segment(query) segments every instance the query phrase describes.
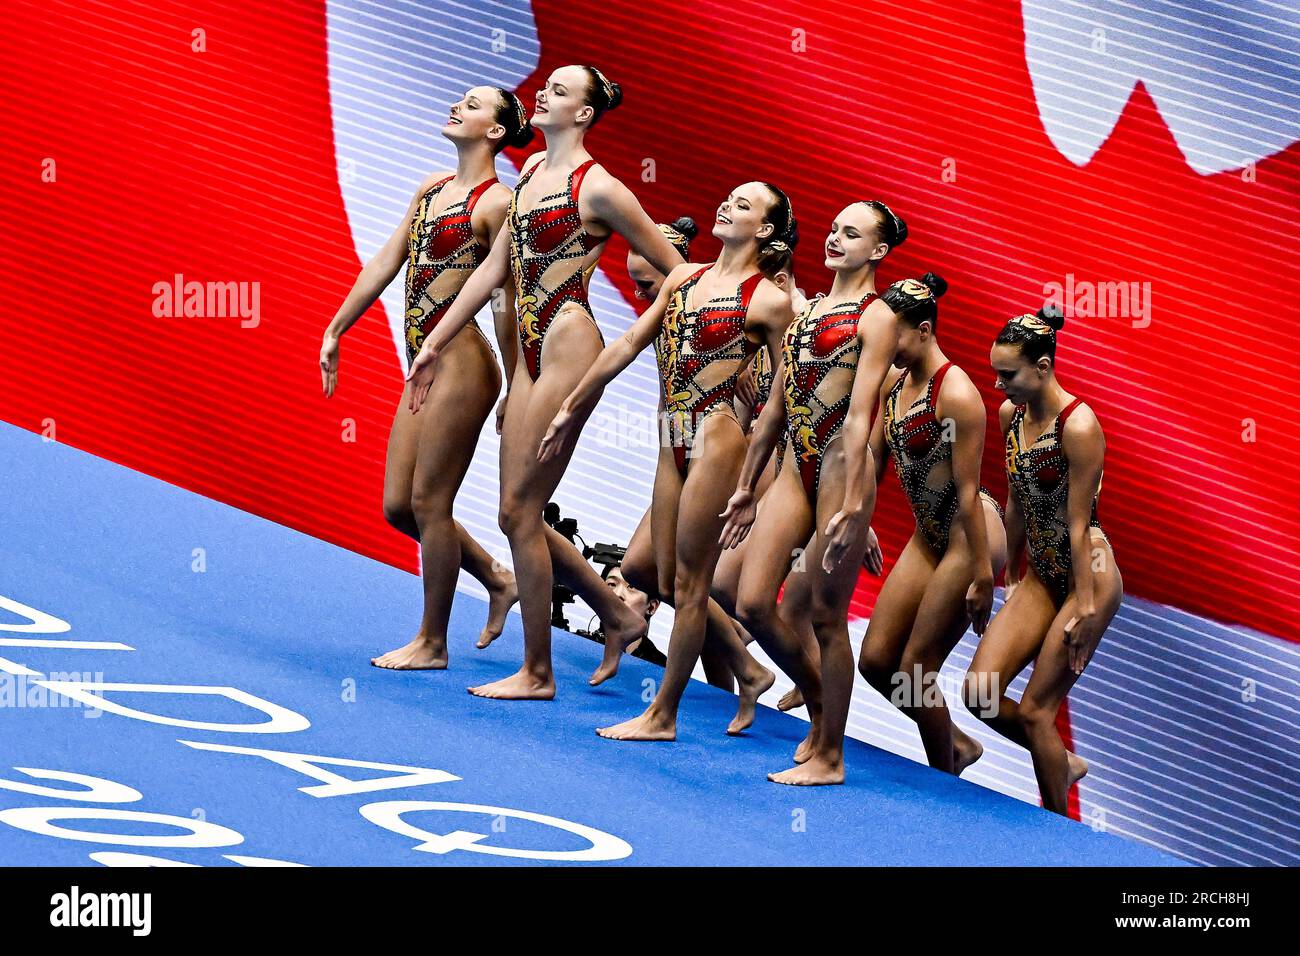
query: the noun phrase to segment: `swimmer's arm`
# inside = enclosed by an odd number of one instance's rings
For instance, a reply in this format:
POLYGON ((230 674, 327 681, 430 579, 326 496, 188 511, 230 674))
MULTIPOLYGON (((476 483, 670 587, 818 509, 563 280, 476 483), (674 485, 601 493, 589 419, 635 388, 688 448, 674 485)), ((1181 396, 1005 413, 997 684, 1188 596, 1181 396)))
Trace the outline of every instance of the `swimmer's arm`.
POLYGON ((786 409, 783 382, 783 339, 786 329, 794 318, 789 296, 768 280, 762 279, 755 290, 747 312, 747 325, 752 327, 764 341, 761 347, 768 349, 768 360, 774 372, 768 398, 758 418, 753 437, 750 441, 737 483, 737 488, 754 492, 767 462, 771 456, 783 431, 786 417, 786 409))
POLYGON ((876 411, 873 421, 869 442, 869 448, 875 467, 875 481, 878 486, 883 480, 890 452, 885 438, 884 415, 885 401, 892 383, 887 374, 878 393, 876 403, 876 411))
MULTIPOLYGON (((516 324, 515 295, 512 276, 502 288, 501 294, 493 296, 492 301, 495 334, 505 375, 507 393, 511 385, 516 366, 518 350, 518 332, 516 324)), ((475 209, 475 215, 490 199, 491 203, 485 211, 488 223, 488 240, 489 248, 494 246, 500 234, 504 231, 511 197, 511 192, 493 187, 475 209)))
POLYGON ((868 519, 874 506, 876 484, 874 478, 880 466, 874 464, 869 472, 867 457, 872 454, 870 439, 874 409, 883 383, 896 351, 898 335, 896 315, 879 299, 875 299, 864 312, 859 322, 859 335, 862 343, 843 432, 845 447, 846 487, 841 511, 850 514, 865 512, 868 519))
MULTIPOLYGON (((1019 583, 1022 576, 1021 571, 1025 545, 1025 525, 1018 498, 1009 481, 1004 511, 1007 540, 1007 560, 1004 576, 1004 587, 1010 588, 1019 583)), ((1010 428, 1015 406, 1009 401, 1005 401, 999 411, 1000 430, 1005 443, 1006 435, 1010 428)))
POLYGON ((1105 440, 1099 422, 1087 406, 1083 406, 1066 420, 1060 438, 1062 449, 1069 463, 1069 493, 1067 507, 1074 585, 1079 617, 1089 617, 1096 612, 1092 546, 1090 523, 1093 501, 1099 490, 1105 451, 1105 440))
POLYGON ((634 194, 619 181, 597 166, 590 173, 581 196, 581 202, 588 203, 593 218, 626 240, 633 251, 640 255, 661 273, 667 275, 684 262, 683 257, 645 212, 634 194))
POLYGON ((743 366, 737 380, 736 392, 737 418, 743 432, 748 432, 750 427, 754 420, 754 411, 757 393, 756 371, 758 352, 743 366))
POLYGON ((341 338, 374 303, 396 276, 406 261, 411 222, 420 199, 437 181, 446 177, 447 173, 435 173, 426 179, 415 192, 401 221, 381 248, 361 270, 352 288, 326 329, 326 337, 341 338))
POLYGON ((594 409, 605 386, 632 363, 640 352, 652 343, 662 329, 663 318, 669 301, 680 285, 689 275, 691 270, 683 265, 671 272, 663 284, 655 301, 633 324, 625 333, 604 348, 578 384, 561 405, 560 413, 588 413, 594 409))
MULTIPOLYGON (((945 433, 952 427, 953 444, 951 461, 960 519, 974 560, 974 583, 986 588, 991 600, 993 585, 993 574, 983 507, 980 495, 980 474, 987 423, 987 413, 978 390, 964 373, 954 367, 945 378, 935 399, 937 411, 942 404, 941 427, 945 433)), ((976 633, 982 633, 982 622, 978 622, 976 633)))

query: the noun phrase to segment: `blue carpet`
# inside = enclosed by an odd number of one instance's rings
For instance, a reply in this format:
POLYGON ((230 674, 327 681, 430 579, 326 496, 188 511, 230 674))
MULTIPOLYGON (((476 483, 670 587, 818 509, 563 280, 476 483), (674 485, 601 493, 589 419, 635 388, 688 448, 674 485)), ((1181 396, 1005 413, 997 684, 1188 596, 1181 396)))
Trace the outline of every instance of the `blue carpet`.
MULTIPOLYGON (((487 606, 459 594, 452 620, 450 671, 398 673, 370 668, 368 657, 404 642, 419 620, 420 585, 416 577, 8 425, 0 425, 0 454, 7 463, 9 506, 0 548, 0 596, 70 623, 65 633, 14 633, 24 614, 0 610, 0 656, 53 679, 236 688, 306 718, 310 728, 282 733, 228 732, 169 726, 75 705, 26 678, 6 675, 0 716, 6 765, 0 769, 0 864, 91 864, 91 852, 135 852, 193 864, 226 865, 230 854, 314 865, 502 864, 520 861, 509 850, 580 854, 593 844, 582 835, 513 813, 541 814, 613 835, 597 842, 629 865, 745 865, 1178 865, 1179 861, 853 740, 847 746, 848 781, 844 787, 797 789, 768 784, 765 773, 785 767, 807 724, 763 707, 750 734, 733 740, 722 732, 734 709, 733 697, 694 681, 687 692, 676 744, 617 744, 597 738, 592 728, 636 714, 661 670, 628 658, 616 680, 594 691, 584 681, 600 657, 597 645, 556 632, 557 701, 510 704, 472 699, 464 687, 503 676, 517 667, 522 641, 517 615, 490 650, 473 649, 487 606), (187 747, 180 740, 441 770, 457 779, 334 797, 303 793, 321 781, 262 757, 187 747), (106 810, 165 814, 223 828, 224 847, 167 846, 188 831, 158 822, 80 817, 106 810), (18 767, 93 775, 140 791, 135 802, 90 804, 76 797, 83 784, 23 776, 18 767), (400 818, 416 831, 390 832, 359 812, 365 805, 404 802, 474 805, 490 812, 414 806, 400 818), (14 814, 24 807, 60 808, 50 825, 103 834, 100 842, 23 830, 42 814, 14 814), (122 642, 132 651, 12 646, 24 639, 122 642), (14 791, 14 786, 65 789, 65 797, 14 791), (162 848, 122 845, 135 835, 156 838, 162 848)), ((173 718, 234 724, 261 723, 266 715, 221 696, 106 691, 108 701, 173 718)), ((391 775, 383 770, 321 765, 355 780, 391 775)))

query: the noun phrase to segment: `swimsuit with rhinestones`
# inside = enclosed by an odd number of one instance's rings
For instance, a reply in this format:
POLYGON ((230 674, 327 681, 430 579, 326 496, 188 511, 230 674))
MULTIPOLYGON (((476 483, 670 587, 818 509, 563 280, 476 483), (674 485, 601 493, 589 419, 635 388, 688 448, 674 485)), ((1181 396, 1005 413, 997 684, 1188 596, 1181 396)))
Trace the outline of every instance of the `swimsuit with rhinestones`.
POLYGON ((583 226, 579 208, 578 193, 582 180, 596 161, 590 158, 571 173, 565 190, 544 198, 528 213, 520 213, 519 203, 523 188, 544 160, 540 161, 521 176, 514 189, 510 209, 510 259, 516 294, 517 325, 522 353, 531 379, 535 381, 540 374, 542 349, 549 325, 567 303, 577 303, 591 319, 586 282, 596 263, 583 267, 584 260, 605 241, 592 235, 583 226))
MULTIPOLYGON (((1059 605, 1066 599, 1072 569, 1068 511, 1069 479, 1069 464, 1060 441, 1061 432, 1069 416, 1082 401, 1076 398, 1059 413, 1052 427, 1031 445, 1025 446, 1023 431, 1024 405, 1016 407, 1006 435, 1006 468, 1010 485, 1023 512, 1030 560, 1035 570, 1059 605)), ((1097 509, 1097 496, 1093 498, 1089 526, 1100 531, 1097 509)))
POLYGON ((784 385, 787 419, 783 441, 789 441, 808 499, 815 503, 825 451, 840 432, 849 406, 851 386, 838 395, 819 394, 819 388, 834 369, 856 370, 861 348, 857 327, 862 314, 876 293, 869 293, 857 302, 848 302, 827 310, 821 316, 812 316, 819 298, 811 302, 786 330, 783 343, 784 385))
POLYGON ((762 277, 758 272, 742 282, 733 295, 710 301, 698 307, 687 307, 689 292, 712 266, 705 266, 684 281, 673 294, 665 311, 662 330, 654 345, 660 374, 665 421, 677 468, 684 478, 687 471, 692 440, 705 419, 716 411, 734 416, 735 387, 740 371, 749 360, 755 348, 744 333, 749 302, 762 277), (720 363, 727 374, 712 387, 703 383, 715 376, 720 363))
MULTIPOLYGON (((473 188, 464 199, 451 204, 435 217, 430 215, 435 198, 453 177, 448 176, 433 185, 420 199, 409 228, 406 285, 404 337, 409 360, 413 361, 425 339, 448 310, 473 271, 485 259, 486 251, 476 237, 472 227, 472 212, 478 200, 498 180, 488 179, 473 188), (435 282, 443 275, 453 273, 457 276, 454 282, 435 282)), ((481 334, 476 322, 471 320, 470 325, 481 334)))
MULTIPOLYGON (((958 512, 958 499, 956 482, 952 472, 952 441, 945 440, 943 423, 938 419, 936 404, 945 375, 953 365, 949 362, 940 367, 930 379, 923 397, 900 416, 899 403, 907 373, 900 375, 888 394, 882 411, 885 438, 899 478, 914 515, 917 529, 938 558, 945 554, 949 543, 952 524, 958 512)), ((1001 510, 986 488, 980 487, 980 494, 1001 510)))

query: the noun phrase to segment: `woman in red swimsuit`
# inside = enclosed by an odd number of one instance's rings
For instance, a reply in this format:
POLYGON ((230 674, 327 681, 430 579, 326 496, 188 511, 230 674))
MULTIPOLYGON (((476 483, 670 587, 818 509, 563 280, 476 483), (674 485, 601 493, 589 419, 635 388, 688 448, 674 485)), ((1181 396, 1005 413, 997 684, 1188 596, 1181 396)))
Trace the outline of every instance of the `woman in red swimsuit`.
POLYGON ((978 481, 988 420, 983 400, 968 376, 947 359, 936 340, 937 301, 948 288, 943 279, 931 273, 892 284, 880 299, 898 315, 900 335, 894 366, 902 371, 888 378, 882 387, 871 439, 878 484, 891 456, 917 525, 885 582, 875 604, 859 658, 859 669, 869 683, 917 724, 930 766, 958 775, 982 754, 982 745, 954 726, 937 681, 941 665, 971 623, 977 635, 984 633, 992 605, 994 582, 1005 563, 1006 545, 1000 510, 978 481))
POLYGON ((513 676, 470 690, 476 696, 507 699, 552 699, 555 692, 551 655, 551 596, 555 577, 576 591, 600 617, 603 634, 624 647, 646 634, 647 623, 620 601, 570 542, 543 522, 543 509, 563 477, 571 451, 541 463, 537 457, 540 441, 560 405, 599 354, 604 342, 587 300, 587 283, 608 237, 616 231, 655 268, 667 274, 683 259, 641 207, 632 193, 593 160, 583 144, 589 128, 622 101, 621 89, 592 66, 569 66, 556 70, 537 94, 532 124, 546 137, 547 151, 526 163, 511 200, 507 222, 486 259, 418 353, 410 372, 412 409, 418 412, 436 378, 454 374, 454 363, 442 361, 450 341, 513 275, 519 345, 517 369, 510 382, 502 433, 500 523, 509 540, 518 584, 525 639, 524 663, 513 676))
MULTIPOLYGON (((622 740, 675 740, 678 707, 704 643, 710 604, 710 583, 720 552, 721 511, 736 480, 746 443, 734 405, 737 378, 759 347, 777 353, 782 332, 791 319, 790 299, 759 270, 762 247, 778 241, 794 246, 798 230, 787 195, 769 183, 749 182, 737 187, 719 207, 712 234, 722 242, 722 252, 714 265, 685 264, 671 272, 654 304, 624 336, 607 348, 562 406, 543 443, 541 457, 561 454, 574 440, 575 425, 593 409, 604 386, 654 341, 661 379, 663 424, 652 506, 652 541, 663 594, 671 583, 675 615, 663 682, 650 706, 636 718, 597 731, 603 737, 622 740)), ((739 655, 731 665, 738 676, 747 673, 739 655)), ((737 639, 731 646, 748 657, 737 639)), ((775 678, 767 671, 766 686, 775 678)))
POLYGON ((1110 546, 1096 515, 1102 478, 1106 439, 1093 410, 1063 389, 1054 373, 1057 335, 1065 320, 1058 310, 1046 309, 1009 320, 990 351, 998 387, 1008 398, 1000 410, 1010 491, 1007 504, 1008 556, 1005 602, 990 624, 971 663, 966 680, 967 707, 991 727, 1030 751, 1044 808, 1066 814, 1069 789, 1087 770, 1086 762, 1066 750, 1055 725, 1059 708, 1092 656, 1123 598, 1122 580, 1110 546), (1006 688, 1032 660, 1033 672, 1019 703, 1004 695, 1006 688), (1028 552, 1028 568, 1019 575, 1024 550, 1028 552))
MULTIPOLYGON (((730 692, 738 690, 730 662, 738 658, 744 661, 746 668, 739 681, 740 709, 727 730, 733 734, 741 732, 752 723, 758 695, 771 685, 770 673, 744 650, 735 623, 721 607, 711 603, 708 615, 708 631, 700 657, 706 680, 712 685, 730 692)), ((630 584, 661 601, 664 593, 671 602, 672 573, 661 576, 656 564, 651 537, 651 508, 647 508, 629 543, 621 565, 622 574, 630 584)), ((628 274, 635 284, 637 299, 654 303, 666 277, 634 252, 629 252, 627 259, 628 274)), ((660 228, 688 262, 690 241, 698 234, 698 225, 689 217, 683 217, 670 224, 660 224, 660 228)), ((606 641, 605 659, 589 681, 593 686, 615 675, 624 649, 611 641, 606 641)), ((662 401, 657 410, 662 413, 662 401)))
POLYGON ((784 333, 780 390, 775 388, 761 415, 734 495, 727 506, 723 543, 732 547, 750 535, 749 559, 742 570, 737 610, 743 624, 799 687, 813 726, 793 756, 797 766, 768 777, 783 784, 832 784, 844 782, 843 739, 854 675, 853 659, 847 631, 847 609, 868 544, 869 522, 875 499, 874 471, 866 463, 872 410, 880 385, 896 352, 897 326, 893 313, 875 298, 875 274, 879 261, 906 238, 906 224, 883 204, 858 202, 846 207, 833 223, 825 244, 825 265, 835 273, 830 293, 814 300, 784 333), (812 625, 820 651, 819 662, 778 612, 777 595, 784 581, 802 576, 810 596, 812 625), (786 443, 782 467, 756 516, 755 489, 763 467, 779 440, 786 443))
MULTIPOLYGON (((516 599, 514 575, 502 567, 452 518, 452 504, 472 459, 478 434, 500 391, 500 373, 494 353, 476 322, 469 322, 447 345, 456 371, 438 384, 436 414, 409 415, 410 387, 406 386, 391 428, 385 472, 384 515, 395 528, 420 542, 424 589, 424 614, 418 633, 407 645, 371 660, 374 665, 397 669, 433 669, 447 666, 446 632, 458 571, 462 567, 488 588, 489 614, 477 645, 484 648, 501 632, 508 609, 516 599)), ((453 107, 441 133, 457 148, 457 170, 430 175, 418 189, 396 231, 363 269, 325 333, 319 358, 325 397, 333 395, 337 382, 341 337, 371 306, 405 263, 406 269, 406 342, 409 360, 450 307, 495 240, 505 220, 511 192, 495 178, 495 157, 505 146, 525 146, 534 136, 521 103, 510 91, 484 86, 471 89, 453 107)), ((513 337, 499 336, 504 357, 513 358, 513 337)), ((507 308, 497 312, 498 325, 512 321, 507 308)))

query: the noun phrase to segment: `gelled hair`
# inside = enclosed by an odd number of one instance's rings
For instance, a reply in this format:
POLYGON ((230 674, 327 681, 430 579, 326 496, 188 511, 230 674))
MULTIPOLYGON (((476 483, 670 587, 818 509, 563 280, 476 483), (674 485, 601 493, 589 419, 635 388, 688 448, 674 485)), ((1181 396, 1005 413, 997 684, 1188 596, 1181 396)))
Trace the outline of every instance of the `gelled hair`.
POLYGON ((1055 365, 1057 334, 1065 322, 1064 314, 1058 306, 1048 303, 1035 314, 1023 314, 1010 319, 996 338, 995 344, 1017 346, 1027 361, 1034 363, 1045 356, 1055 365))
POLYGON ((793 258, 794 250, 785 241, 779 241, 760 248, 758 255, 758 265, 766 277, 774 281, 779 274, 785 272, 793 276, 793 258))
POLYGON ((918 279, 906 279, 893 283, 879 298, 902 319, 915 328, 928 321, 933 332, 937 326, 937 300, 947 292, 948 284, 943 278, 930 271, 918 279))
POLYGON ((521 148, 528 145, 534 137, 534 130, 528 119, 524 105, 516 94, 503 88, 496 88, 501 100, 496 112, 496 121, 505 128, 506 133, 496 145, 494 152, 498 153, 507 147, 521 148))
POLYGON ((623 95, 620 85, 612 82, 595 66, 582 66, 588 77, 587 104, 593 107, 593 115, 590 125, 594 126, 603 114, 618 107, 622 103, 623 95))
POLYGON ((773 227, 771 234, 759 241, 758 266, 770 279, 792 263, 793 251, 797 245, 799 237, 797 221, 793 213, 791 201, 784 191, 772 184, 760 180, 759 184, 771 193, 773 201, 763 219, 773 227))
POLYGON ((670 223, 658 223, 658 228, 680 254, 684 260, 689 260, 690 243, 697 236, 699 229, 694 219, 685 215, 670 223))
POLYGON ((890 250, 902 244, 908 236, 908 228, 905 221, 884 203, 877 200, 860 201, 873 210, 879 218, 878 225, 882 241, 888 245, 890 250))

